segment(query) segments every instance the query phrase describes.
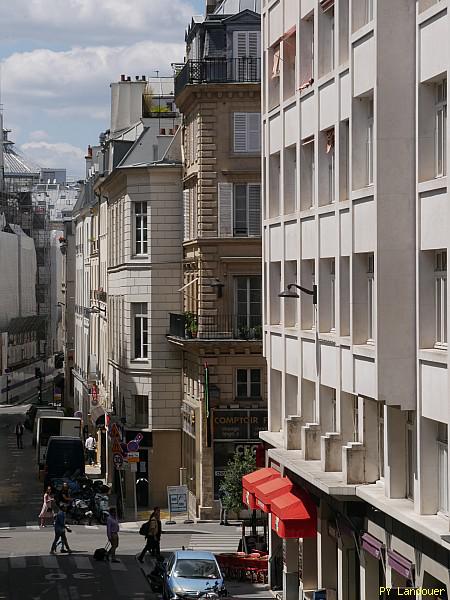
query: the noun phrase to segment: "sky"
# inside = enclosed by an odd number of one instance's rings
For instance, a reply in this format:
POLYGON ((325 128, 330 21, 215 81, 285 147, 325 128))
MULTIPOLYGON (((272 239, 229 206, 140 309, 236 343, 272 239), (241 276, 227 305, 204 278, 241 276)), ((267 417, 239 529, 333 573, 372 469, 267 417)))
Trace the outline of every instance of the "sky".
POLYGON ((155 76, 158 69, 160 75, 171 75, 171 62, 182 62, 184 54, 184 32, 193 14, 204 14, 205 0, 15 0, 0 12, 1 103, 3 107, 4 127, 11 130, 9 136, 23 153, 42 167, 66 168, 69 175, 78 179, 84 176, 84 158, 88 144, 97 144, 99 133, 109 127, 110 103, 110 82, 119 80, 121 74, 155 76))

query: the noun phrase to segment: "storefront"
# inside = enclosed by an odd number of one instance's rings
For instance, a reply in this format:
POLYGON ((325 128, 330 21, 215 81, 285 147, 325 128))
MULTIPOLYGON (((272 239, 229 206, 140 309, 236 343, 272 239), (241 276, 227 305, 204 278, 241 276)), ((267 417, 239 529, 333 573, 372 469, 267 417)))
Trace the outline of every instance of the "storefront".
POLYGON ((267 411, 255 409, 214 409, 212 418, 213 430, 214 484, 214 499, 218 500, 220 486, 223 480, 228 462, 232 459, 236 452, 243 453, 247 447, 254 452, 260 447, 261 443, 259 439, 259 431, 267 428, 267 411))

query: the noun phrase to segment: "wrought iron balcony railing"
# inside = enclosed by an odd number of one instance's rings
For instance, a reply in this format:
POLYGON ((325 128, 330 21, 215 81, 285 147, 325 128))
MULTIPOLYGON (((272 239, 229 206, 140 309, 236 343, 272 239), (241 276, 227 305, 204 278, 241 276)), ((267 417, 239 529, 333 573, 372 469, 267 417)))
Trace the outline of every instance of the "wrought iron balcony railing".
POLYGON ((261 315, 210 315, 199 315, 192 313, 186 313, 182 314, 170 313, 169 335, 175 337, 183 339, 220 340, 262 340, 262 319, 261 315))
POLYGON ((210 58, 212 59, 194 60, 188 60, 180 71, 175 80, 175 96, 179 95, 188 84, 217 83, 257 83, 261 81, 260 62, 260 58, 238 58, 234 59, 220 58, 210 58))

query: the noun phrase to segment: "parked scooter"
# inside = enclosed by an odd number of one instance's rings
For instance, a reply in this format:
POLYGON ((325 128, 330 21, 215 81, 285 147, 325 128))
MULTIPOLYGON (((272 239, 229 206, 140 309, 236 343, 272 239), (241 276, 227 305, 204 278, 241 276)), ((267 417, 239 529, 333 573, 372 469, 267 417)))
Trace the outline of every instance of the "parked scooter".
POLYGON ((90 508, 89 504, 82 499, 74 499, 71 506, 68 511, 69 517, 73 520, 79 525, 82 521, 86 519, 91 526, 94 514, 90 508))
POLYGON ((161 556, 159 556, 153 569, 147 577, 149 581, 150 585, 152 591, 156 593, 162 593, 163 589, 163 583, 165 571, 164 562, 164 558, 161 556))
POLYGON ((110 500, 108 495, 100 493, 96 493, 94 497, 94 504, 93 508, 95 517, 99 523, 105 525, 107 521, 109 514, 109 508, 110 500))

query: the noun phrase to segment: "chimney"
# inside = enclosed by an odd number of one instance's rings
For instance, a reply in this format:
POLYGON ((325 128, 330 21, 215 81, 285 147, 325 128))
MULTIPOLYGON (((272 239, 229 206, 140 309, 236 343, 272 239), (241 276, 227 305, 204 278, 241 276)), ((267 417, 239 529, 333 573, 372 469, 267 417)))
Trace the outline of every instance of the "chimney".
POLYGON ((86 157, 84 158, 88 159, 92 159, 92 147, 89 145, 88 145, 86 157))
POLYGON ((222 1, 223 0, 206 0, 206 15, 208 15, 214 12, 214 11, 217 7, 222 1))
POLYGON ((121 79, 120 79, 122 82, 126 80, 125 74, 122 74, 121 77, 121 79))
POLYGON ((128 76, 127 79, 128 82, 131 82, 131 76, 128 76))
POLYGON ((145 82, 146 80, 146 75, 142 75, 142 81, 145 82))

